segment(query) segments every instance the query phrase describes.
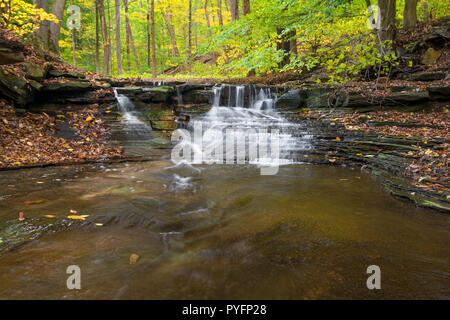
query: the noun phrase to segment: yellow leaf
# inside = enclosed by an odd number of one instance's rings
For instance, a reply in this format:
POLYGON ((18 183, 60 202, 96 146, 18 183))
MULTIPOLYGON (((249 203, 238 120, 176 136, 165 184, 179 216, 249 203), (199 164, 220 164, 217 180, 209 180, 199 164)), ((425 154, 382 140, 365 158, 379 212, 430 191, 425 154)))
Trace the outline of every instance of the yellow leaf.
POLYGON ((81 216, 76 216, 72 215, 67 217, 70 219, 79 220, 85 220, 85 217, 81 216))
POLYGON ((336 136, 336 141, 341 141, 341 138, 337 137, 336 136))
POLYGON ((88 122, 92 120, 92 118, 93 117, 89 116, 84 120, 88 122))
POLYGON ((38 204, 42 203, 46 200, 44 199, 39 199, 41 200, 31 201, 25 201, 24 203, 25 205, 38 204))
POLYGON ((51 218, 56 218, 56 216, 54 215, 44 215, 44 217, 51 218))
POLYGON ((130 257, 130 264, 135 264, 139 258, 139 255, 135 254, 131 254, 130 257))

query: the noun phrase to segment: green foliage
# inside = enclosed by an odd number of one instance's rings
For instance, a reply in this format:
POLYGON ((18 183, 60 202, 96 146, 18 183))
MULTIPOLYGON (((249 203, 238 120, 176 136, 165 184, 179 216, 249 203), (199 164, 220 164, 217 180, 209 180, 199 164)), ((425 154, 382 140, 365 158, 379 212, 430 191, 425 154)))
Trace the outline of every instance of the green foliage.
POLYGON ((40 23, 45 20, 50 21, 58 22, 55 16, 46 12, 42 9, 37 9, 30 1, 22 0, 0 0, 0 11, 1 17, 0 22, 0 26, 10 30, 17 35, 21 37, 26 37, 35 30, 39 28, 40 23))
MULTIPOLYGON (((243 77, 251 70, 261 75, 279 71, 307 72, 316 68, 331 73, 330 81, 337 82, 387 74, 397 62, 388 42, 381 46, 376 37, 367 26, 366 2, 362 0, 251 0, 251 13, 244 16, 240 13, 240 19, 231 22, 231 15, 223 0, 221 9, 224 25, 219 25, 217 0, 208 0, 208 11, 211 28, 207 27, 204 5, 206 0, 192 0, 192 56, 198 58, 204 56, 218 56, 217 65, 204 64, 194 60, 191 67, 193 77, 243 77), (289 40, 297 41, 297 53, 287 52, 278 48, 280 44, 289 40), (282 64, 288 56, 288 64, 282 64)), ((155 0, 155 23, 157 72, 161 73, 169 67, 179 66, 186 71, 188 62, 188 21, 187 17, 189 0, 155 0), (180 56, 173 56, 171 39, 162 14, 170 15, 180 56)), ((136 57, 126 48, 125 13, 121 0, 121 51, 125 76, 149 76, 152 67, 148 65, 147 28, 147 0, 129 0, 129 17, 140 69, 136 68, 136 57)), ((96 27, 95 4, 94 0, 73 0, 81 9, 81 29, 75 31, 77 66, 96 72, 96 27)), ((14 7, 8 18, 3 14, 2 23, 18 34, 24 36, 35 30, 43 19, 52 20, 53 16, 35 8, 30 0, 10 0, 14 7)), ((427 0, 428 7, 424 9, 422 0, 418 5, 418 16, 421 21, 431 14, 434 18, 450 14, 448 0, 427 0)), ((106 19, 111 40, 111 64, 114 75, 116 72, 115 28, 114 19, 114 0, 104 0, 106 19)), ((72 45, 71 32, 66 25, 68 14, 66 10, 61 24, 60 53, 64 60, 72 62, 72 45)), ((397 18, 398 28, 402 26, 404 0, 397 0, 397 18)), ((103 54, 101 32, 99 32, 99 71, 101 72, 103 54)), ((9 3, 9 0, 0 0, 0 12, 2 4, 9 3)), ((183 70, 181 77, 189 77, 188 72, 183 70)), ((66 9, 70 2, 66 0, 66 9)))

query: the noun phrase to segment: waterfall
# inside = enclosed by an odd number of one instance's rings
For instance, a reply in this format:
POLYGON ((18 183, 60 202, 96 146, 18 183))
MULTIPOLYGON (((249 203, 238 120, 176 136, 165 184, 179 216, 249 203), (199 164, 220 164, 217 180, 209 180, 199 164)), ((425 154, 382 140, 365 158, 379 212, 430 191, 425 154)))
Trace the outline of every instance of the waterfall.
POLYGON ((264 88, 253 86, 216 85, 212 89, 213 95, 212 108, 205 114, 191 118, 187 128, 190 133, 190 139, 183 139, 180 147, 187 146, 188 153, 192 155, 191 161, 186 160, 190 164, 213 163, 229 163, 228 154, 235 152, 236 156, 231 163, 243 163, 261 166, 286 164, 302 162, 301 159, 311 147, 309 141, 312 137, 304 124, 292 123, 287 120, 273 108, 276 97, 276 93, 270 88, 264 88), (272 143, 276 139, 279 144, 279 155, 276 157, 272 155, 272 143), (195 139, 200 130, 201 144, 195 139), (244 156, 237 154, 240 152, 245 152, 244 156), (259 150, 251 154, 250 150, 259 150))
POLYGON ((181 91, 179 86, 176 87, 177 95, 177 100, 179 101, 177 101, 179 105, 183 104, 183 100, 181 91))
POLYGON ((253 108, 259 110, 271 110, 273 107, 275 98, 272 92, 269 88, 261 88, 253 104, 253 108))
POLYGON ((222 84, 220 87, 216 87, 218 86, 213 87, 214 98, 213 103, 213 107, 219 107, 220 105, 220 100, 222 93, 222 91, 224 87, 222 84))
POLYGON ((264 88, 258 88, 254 85, 248 86, 241 85, 237 86, 227 85, 213 86, 214 99, 213 97, 213 107, 226 106, 228 107, 245 108, 260 110, 271 110, 273 107, 276 100, 276 95, 271 88, 266 87, 264 88), (223 95, 225 91, 226 96, 223 95))
POLYGON ((243 85, 239 86, 236 86, 236 107, 241 108, 245 107, 244 106, 244 94, 245 86, 241 86, 243 85))
POLYGON ((130 137, 141 139, 147 139, 152 137, 152 131, 151 127, 142 121, 138 117, 138 113, 135 109, 134 103, 126 96, 118 93, 116 88, 114 88, 114 93, 117 103, 118 108, 123 114, 121 124, 123 128, 126 135, 130 137))

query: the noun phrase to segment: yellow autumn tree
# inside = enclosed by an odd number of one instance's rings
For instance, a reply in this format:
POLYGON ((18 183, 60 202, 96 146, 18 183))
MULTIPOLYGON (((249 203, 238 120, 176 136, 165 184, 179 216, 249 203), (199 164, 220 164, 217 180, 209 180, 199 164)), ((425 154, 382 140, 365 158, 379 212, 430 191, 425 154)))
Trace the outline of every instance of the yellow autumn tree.
POLYGON ((24 37, 39 28, 40 23, 45 20, 58 23, 58 19, 53 14, 45 12, 45 10, 36 8, 36 6, 23 0, 0 0, 0 11, 1 15, 0 22, 0 26, 10 30, 18 36, 24 37))

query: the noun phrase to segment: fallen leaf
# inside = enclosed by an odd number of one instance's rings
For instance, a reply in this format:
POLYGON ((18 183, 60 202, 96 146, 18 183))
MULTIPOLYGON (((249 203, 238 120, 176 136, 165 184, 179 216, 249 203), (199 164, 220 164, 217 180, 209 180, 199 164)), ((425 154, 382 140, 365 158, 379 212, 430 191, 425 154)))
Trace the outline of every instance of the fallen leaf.
POLYGON ((85 220, 85 217, 76 215, 72 215, 67 217, 70 219, 77 220, 85 220))
POLYGON ((130 260, 130 264, 135 264, 139 258, 139 255, 135 254, 131 254, 130 257, 129 262, 130 260))
POLYGON ((46 200, 44 199, 39 199, 41 200, 29 201, 25 201, 24 204, 26 205, 39 204, 44 202, 46 200))
POLYGON ((56 215, 44 215, 44 217, 51 218, 56 218, 56 215))
POLYGON ((70 213, 75 214, 79 213, 75 210, 72 210, 71 208, 70 213))

